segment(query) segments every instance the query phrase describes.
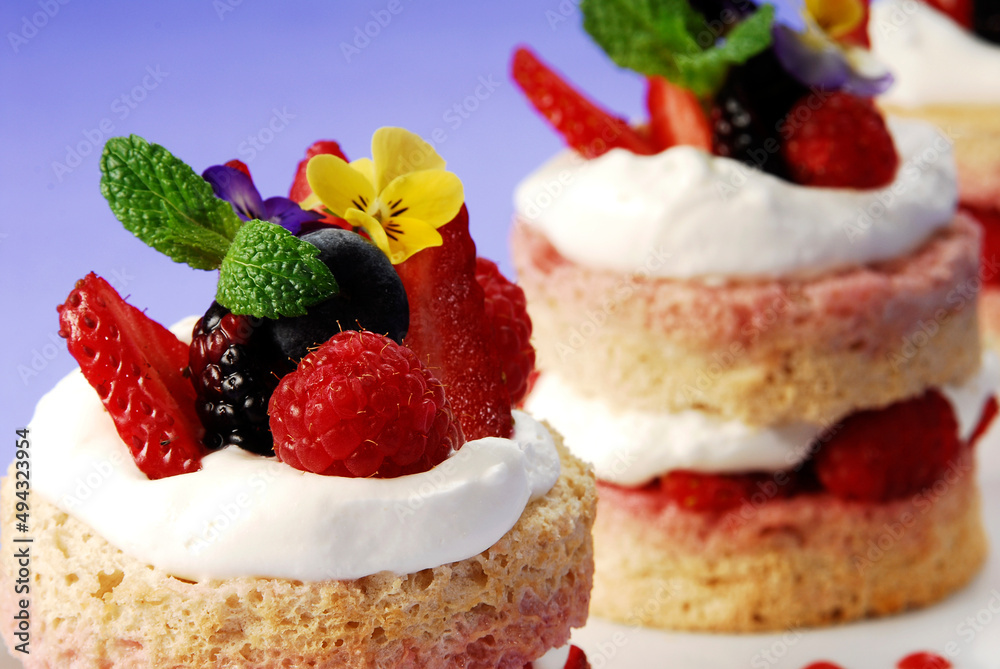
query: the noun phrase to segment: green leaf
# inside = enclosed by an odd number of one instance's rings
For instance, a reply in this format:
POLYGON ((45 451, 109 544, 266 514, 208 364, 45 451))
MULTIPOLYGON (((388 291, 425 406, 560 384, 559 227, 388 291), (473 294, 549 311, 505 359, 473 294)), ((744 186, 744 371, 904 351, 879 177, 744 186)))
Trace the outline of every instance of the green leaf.
POLYGON ((618 65, 646 75, 663 77, 703 97, 711 95, 723 83, 729 66, 743 62, 770 46, 774 7, 763 4, 757 11, 734 26, 720 43, 716 44, 716 35, 701 14, 692 9, 687 0, 583 0, 584 28, 618 65))
POLYGON ((147 244, 175 260, 199 269, 213 269, 219 267, 231 242, 242 224, 229 203, 215 197, 210 185, 190 167, 161 146, 149 143, 140 136, 110 138, 105 145, 101 159, 101 191, 115 215, 127 229, 147 244))
POLYGON ((327 266, 318 259, 319 248, 296 237, 279 225, 253 219, 245 224, 237 233, 221 265, 216 300, 234 313, 270 318, 305 315, 307 307, 325 299, 338 291, 337 283, 327 266))

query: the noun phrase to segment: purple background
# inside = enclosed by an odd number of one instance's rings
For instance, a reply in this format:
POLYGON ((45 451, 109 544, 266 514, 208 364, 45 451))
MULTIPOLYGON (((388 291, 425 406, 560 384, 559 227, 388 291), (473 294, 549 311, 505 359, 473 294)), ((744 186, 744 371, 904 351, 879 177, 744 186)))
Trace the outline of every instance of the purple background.
POLYGON ((312 140, 338 139, 350 158, 368 156, 372 131, 383 125, 402 125, 428 138, 439 128, 446 137, 436 148, 465 184, 474 235, 482 255, 494 258, 509 272, 507 238, 512 212, 512 192, 519 179, 562 146, 560 140, 531 109, 508 76, 510 55, 517 44, 528 44, 604 105, 632 118, 643 113, 643 87, 637 76, 617 69, 584 34, 576 1, 509 0, 501 3, 398 0, 266 3, 260 0, 191 0, 162 3, 4 0, 0 5, 0 115, 3 142, 0 159, 0 265, 6 317, 0 366, 4 375, 2 403, 8 432, 27 423, 38 398, 75 364, 57 332, 56 305, 63 301, 76 280, 92 270, 108 279, 131 302, 165 324, 208 308, 217 275, 178 265, 133 238, 112 215, 99 191, 99 154, 106 136, 134 133, 161 144, 198 170, 237 157, 247 163, 263 196, 286 194, 297 162, 312 140), (341 44, 351 44, 366 28, 376 36, 357 40, 358 52, 345 55, 341 44))

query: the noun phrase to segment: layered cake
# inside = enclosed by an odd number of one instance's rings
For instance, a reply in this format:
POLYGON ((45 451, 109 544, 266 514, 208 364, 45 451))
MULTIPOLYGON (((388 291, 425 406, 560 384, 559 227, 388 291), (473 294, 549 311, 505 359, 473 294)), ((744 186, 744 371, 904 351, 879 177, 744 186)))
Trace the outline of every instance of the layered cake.
POLYGON ((987 0, 970 0, 966 2, 935 2, 887 0, 873 4, 870 31, 873 50, 894 74, 896 82, 880 99, 880 104, 893 115, 923 119, 938 125, 954 145, 962 209, 980 222, 984 230, 982 274, 984 289, 981 296, 980 312, 986 342, 1000 351, 1000 259, 994 257, 1000 246, 1000 7, 987 0))
MULTIPOLYGON (((571 146, 526 178, 517 189, 513 255, 533 323, 540 375, 526 401, 526 409, 562 432, 570 450, 594 464, 599 484, 592 614, 629 624, 673 629, 748 632, 833 624, 932 604, 970 581, 987 555, 975 473, 974 444, 997 410, 992 391, 996 362, 980 352, 976 310, 980 232, 975 223, 956 211, 957 188, 950 146, 931 125, 902 119, 887 124, 870 99, 891 81, 863 50, 864 6, 826 3, 800 18, 775 20, 769 7, 740 14, 729 4, 694 2, 685 8, 687 26, 726 26, 725 40, 707 40, 699 67, 687 67, 697 56, 668 57, 676 48, 645 28, 666 18, 619 16, 608 2, 583 4, 585 27, 615 61, 647 75, 649 122, 630 125, 585 98, 526 48, 514 54, 513 79, 571 146)), ((693 33, 671 43, 702 44, 693 33)))
POLYGON ((15 464, 3 483, 2 636, 26 667, 445 667, 586 669, 583 652, 568 646, 570 630, 586 621, 592 575, 593 475, 546 426, 510 406, 522 396, 535 359, 530 347, 510 345, 531 333, 522 295, 489 261, 475 256, 460 182, 428 144, 401 128, 382 128, 373 138, 373 158, 347 163, 334 142, 317 143, 301 166, 290 198, 261 199, 244 164, 233 161, 198 174, 165 149, 136 137, 110 139, 102 155, 102 190, 117 217, 138 237, 174 259, 202 269, 219 268, 219 292, 205 314, 166 329, 123 300, 108 283, 92 272, 79 281, 59 310, 60 332, 80 365, 40 401, 29 427, 32 491, 23 496, 15 464), (29 588, 15 592, 17 538, 31 537, 29 588), (16 517, 18 498, 26 505, 26 519, 16 517))

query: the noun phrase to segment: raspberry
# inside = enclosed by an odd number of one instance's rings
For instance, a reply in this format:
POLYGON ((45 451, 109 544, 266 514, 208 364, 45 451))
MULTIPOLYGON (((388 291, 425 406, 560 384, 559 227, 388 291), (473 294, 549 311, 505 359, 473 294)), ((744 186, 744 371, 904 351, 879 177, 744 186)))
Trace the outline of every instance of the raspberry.
MULTIPOLYGON (((991 209, 961 205, 961 211, 975 219, 979 224, 983 232, 981 251, 981 263, 983 267, 993 266, 1000 255, 1000 209, 991 209)), ((993 286, 1000 286, 1000 273, 990 271, 981 273, 985 284, 993 286)))
POLYGON ((950 404, 939 392, 931 390, 918 397, 893 404, 883 409, 861 411, 848 416, 834 431, 831 439, 819 449, 815 457, 816 473, 824 488, 836 496, 847 499, 883 502, 917 493, 933 483, 959 455, 962 447, 958 435, 958 425, 950 404))
POLYGON ((439 378, 447 390, 455 415, 459 418, 464 436, 470 440, 486 437, 509 437, 512 430, 511 401, 502 373, 503 369, 494 334, 493 323, 486 317, 484 292, 476 279, 476 250, 469 232, 468 213, 464 205, 456 218, 438 229, 444 241, 441 246, 425 249, 395 267, 405 286, 410 309, 409 330, 404 341, 439 378))
POLYGON ((384 336, 365 331, 346 331, 336 335, 302 360, 297 369, 284 377, 271 397, 269 408, 276 458, 298 469, 326 475, 387 478, 426 471, 438 464, 463 443, 460 429, 454 419, 442 385, 419 360, 414 352, 384 336))
POLYGON ((786 141, 782 148, 793 182, 809 186, 867 189, 883 187, 892 182, 898 166, 899 158, 883 118, 870 100, 838 92, 816 106, 811 96, 801 99, 791 110, 786 128, 786 141))
POLYGON ((195 412, 195 390, 185 374, 188 347, 168 330, 125 302, 103 278, 91 273, 78 282, 64 304, 59 306, 60 336, 66 338, 70 352, 80 365, 81 372, 98 394, 115 424, 118 434, 129 449, 139 469, 151 480, 198 470, 205 450, 201 443, 202 427, 195 412))
POLYGON ((516 50, 512 63, 512 76, 533 105, 563 136, 568 145, 587 158, 595 158, 613 148, 623 148, 638 154, 650 154, 654 152, 650 144, 624 121, 601 109, 573 88, 556 73, 539 60, 531 51, 523 47, 516 50))
POLYGON ((263 322, 247 316, 235 315, 216 302, 195 325, 189 353, 189 367, 198 398, 197 407, 199 416, 206 429, 205 445, 213 449, 234 445, 262 455, 271 455, 273 451, 267 413, 268 401, 281 376, 292 366, 271 347, 259 329, 263 322))
POLYGON ((650 117, 650 141, 656 151, 662 151, 675 145, 690 145, 707 151, 711 151, 712 135, 707 118, 696 96, 691 92, 673 84, 664 78, 652 76, 647 78, 647 106, 650 117))
POLYGON ((774 476, 767 474, 738 474, 732 475, 708 474, 685 470, 674 470, 659 479, 659 493, 670 502, 686 510, 695 511, 723 512, 741 506, 744 500, 749 500, 755 495, 762 496, 767 499, 790 496, 796 488, 792 474, 786 474, 791 479, 783 486, 779 486, 774 480, 774 476))
POLYGON ((522 289, 504 277, 495 263, 483 258, 476 258, 476 279, 484 292, 486 318, 491 322, 500 358, 503 376, 512 404, 518 405, 527 393, 530 377, 535 367, 535 351, 530 342, 532 324, 527 312, 526 299, 522 289))

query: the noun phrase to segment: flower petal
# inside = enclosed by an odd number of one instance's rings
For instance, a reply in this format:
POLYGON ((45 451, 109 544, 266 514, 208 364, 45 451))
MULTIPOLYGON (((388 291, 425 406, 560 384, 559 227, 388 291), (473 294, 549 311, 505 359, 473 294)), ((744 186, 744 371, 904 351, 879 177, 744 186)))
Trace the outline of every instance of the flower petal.
POLYGON ((398 177, 389 184, 380 195, 380 199, 389 210, 389 215, 382 218, 393 218, 403 216, 422 220, 434 228, 444 225, 456 216, 464 200, 464 192, 462 183, 456 175, 441 169, 435 169, 411 173, 398 177))
POLYGON ((877 60, 863 49, 856 47, 843 48, 818 30, 801 34, 781 25, 774 25, 772 31, 775 54, 784 69, 806 87, 818 87, 828 91, 842 90, 855 95, 870 97, 885 91, 892 82, 892 76, 877 60))
POLYGON ((211 186, 216 196, 229 202, 237 213, 243 220, 264 219, 265 215, 263 201, 252 180, 247 174, 235 168, 224 165, 216 165, 208 168, 203 172, 202 176, 211 186))
POLYGON ((372 156, 375 168, 375 187, 380 193, 396 178, 407 173, 432 169, 444 169, 446 164, 431 145, 415 134, 402 128, 390 127, 382 127, 375 131, 372 140, 372 156))
POLYGON ((830 37, 837 39, 849 33, 857 27, 864 18, 865 12, 864 4, 859 0, 805 0, 806 9, 815 21, 830 37))
POLYGON ((365 176, 368 181, 374 185, 376 183, 375 172, 375 167, 371 158, 361 158, 350 162, 350 166, 365 176))
POLYGON ((442 236, 436 229, 424 221, 419 219, 407 217, 392 218, 384 224, 390 250, 389 259, 394 264, 401 263, 414 254, 429 247, 441 246, 443 242, 442 236))
POLYGON ((384 253, 391 258, 390 253, 389 240, 383 227, 375 218, 364 212, 357 209, 351 208, 344 213, 343 217, 351 226, 364 228, 375 245, 384 253))
POLYGON ((311 221, 319 221, 323 216, 318 212, 303 210, 298 204, 286 197, 276 196, 263 201, 265 220, 282 226, 293 234, 298 234, 303 223, 311 221))
POLYGON ((313 191, 330 211, 335 215, 342 217, 350 207, 365 211, 374 202, 376 193, 372 184, 362 173, 352 167, 344 160, 334 155, 325 154, 315 156, 308 162, 306 171, 308 183, 313 191))

